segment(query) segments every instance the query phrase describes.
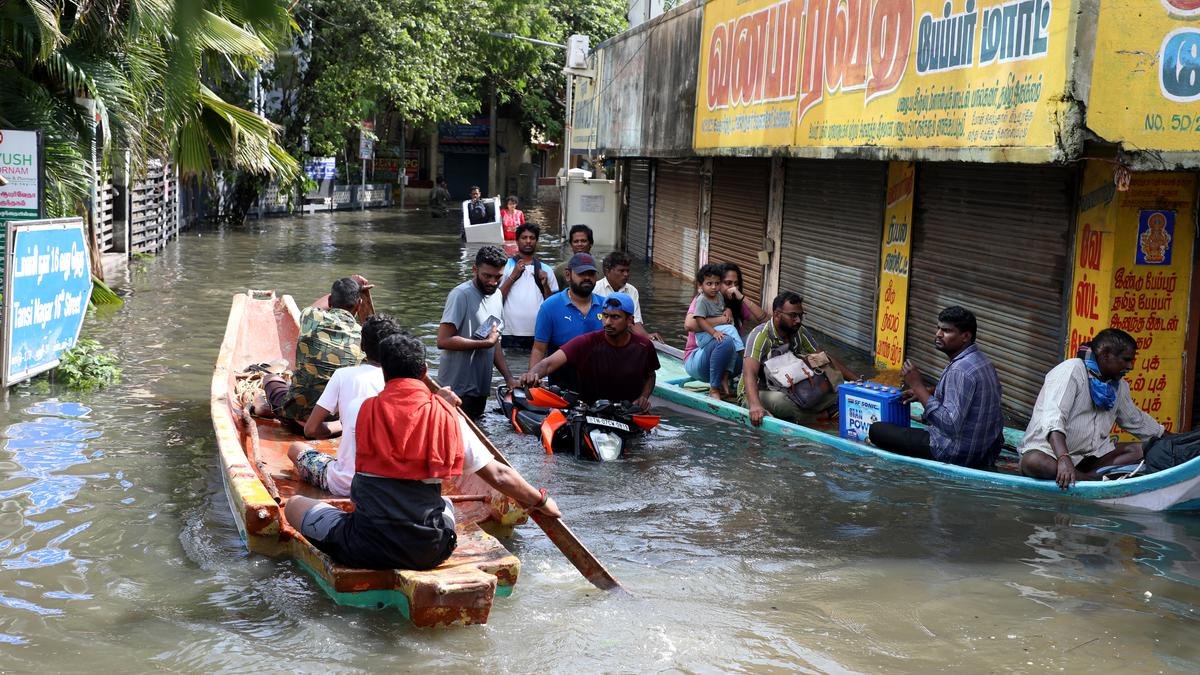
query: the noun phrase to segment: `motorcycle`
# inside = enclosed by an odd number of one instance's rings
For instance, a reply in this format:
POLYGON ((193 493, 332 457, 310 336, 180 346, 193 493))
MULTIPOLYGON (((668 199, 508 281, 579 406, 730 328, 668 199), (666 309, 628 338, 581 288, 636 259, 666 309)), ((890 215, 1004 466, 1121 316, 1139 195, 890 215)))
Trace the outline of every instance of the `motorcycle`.
POLYGON ((628 402, 615 402, 603 399, 590 404, 581 401, 575 393, 554 386, 510 389, 505 385, 496 389, 496 397, 505 415, 519 433, 540 436, 543 446, 548 454, 569 452, 580 458, 595 461, 609 461, 619 458, 630 441, 655 428, 661 420, 660 416, 643 414, 638 407, 628 402))

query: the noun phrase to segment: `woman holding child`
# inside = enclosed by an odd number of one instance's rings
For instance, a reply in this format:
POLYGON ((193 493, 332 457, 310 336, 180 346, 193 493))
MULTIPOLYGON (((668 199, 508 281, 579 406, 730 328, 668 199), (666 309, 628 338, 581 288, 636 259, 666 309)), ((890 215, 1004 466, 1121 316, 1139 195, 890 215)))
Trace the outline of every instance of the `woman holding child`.
POLYGON ((688 335, 684 353, 684 366, 690 377, 709 383, 709 396, 719 399, 732 394, 731 379, 737 377, 741 370, 744 332, 768 318, 766 312, 756 305, 744 301, 741 270, 735 263, 705 264, 697 273, 695 278, 698 294, 689 307, 685 322, 688 335))

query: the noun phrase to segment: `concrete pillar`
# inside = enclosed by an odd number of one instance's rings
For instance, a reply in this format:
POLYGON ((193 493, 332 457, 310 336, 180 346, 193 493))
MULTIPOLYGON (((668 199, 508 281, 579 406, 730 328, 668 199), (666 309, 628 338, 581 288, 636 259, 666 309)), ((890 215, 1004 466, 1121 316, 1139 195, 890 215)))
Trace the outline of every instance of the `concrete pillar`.
POLYGON ((764 277, 764 285, 762 295, 762 305, 768 308, 774 296, 778 294, 781 269, 781 255, 782 228, 786 167, 785 157, 773 157, 771 161, 766 236, 770 258, 764 277))
POLYGON ((710 228, 711 224, 712 180, 714 161, 713 157, 707 157, 702 160, 701 171, 702 182, 698 242, 698 262, 697 269, 708 262, 710 228))

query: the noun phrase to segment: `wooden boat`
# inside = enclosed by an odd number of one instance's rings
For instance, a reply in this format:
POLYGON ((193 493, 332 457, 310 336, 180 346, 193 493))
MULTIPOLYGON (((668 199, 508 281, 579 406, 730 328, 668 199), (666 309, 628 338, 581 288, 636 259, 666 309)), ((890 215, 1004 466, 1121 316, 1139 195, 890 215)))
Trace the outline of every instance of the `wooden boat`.
MULTIPOLYGON (((1062 497, 1113 506, 1155 511, 1172 510, 1179 511, 1200 510, 1200 458, 1158 473, 1121 480, 1080 482, 1064 492, 1051 480, 1034 479, 1016 474, 1017 457, 1014 451, 1005 450, 995 471, 973 469, 900 455, 838 436, 836 430, 832 433, 766 416, 759 428, 767 433, 819 443, 841 452, 895 465, 911 467, 953 480, 992 487, 1001 490, 1027 493, 1036 498, 1046 499, 1062 497)), ((663 400, 714 415, 720 418, 750 426, 749 413, 744 407, 708 398, 706 385, 701 392, 684 387, 691 379, 683 368, 682 353, 679 349, 656 342, 661 363, 654 394, 663 400)), ((1024 434, 1023 430, 1005 428, 1005 446, 1019 446, 1024 434)), ((920 404, 914 404, 914 414, 920 411, 920 404)))
MULTIPOLYGON (((288 444, 299 439, 274 419, 257 419, 244 412, 235 392, 238 374, 249 365, 282 359, 291 364, 298 335, 299 310, 290 296, 276 297, 273 292, 253 291, 235 296, 212 380, 211 409, 228 499, 238 529, 250 552, 295 559, 338 604, 373 608, 396 607, 417 626, 428 627, 486 623, 494 597, 510 594, 520 572, 520 562, 492 535, 507 536, 528 516, 514 501, 499 494, 475 475, 444 482, 443 492, 456 502, 458 545, 453 555, 436 569, 425 571, 355 569, 339 565, 305 539, 282 515, 287 499, 296 494, 323 499, 340 508, 350 510, 353 506, 297 479, 287 456, 288 444)), ((338 439, 313 442, 320 451, 334 453, 338 439)))

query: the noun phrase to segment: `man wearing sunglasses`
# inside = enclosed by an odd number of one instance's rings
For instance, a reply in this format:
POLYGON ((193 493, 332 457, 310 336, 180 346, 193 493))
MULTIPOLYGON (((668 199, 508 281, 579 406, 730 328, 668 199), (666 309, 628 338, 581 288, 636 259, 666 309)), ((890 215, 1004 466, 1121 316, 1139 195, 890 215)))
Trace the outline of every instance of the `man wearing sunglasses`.
MULTIPOLYGON (((831 409, 837 410, 837 393, 835 387, 830 387, 831 391, 807 408, 801 408, 786 392, 769 388, 762 365, 767 361, 788 351, 800 359, 819 351, 803 332, 804 307, 802 298, 794 292, 784 291, 773 299, 771 319, 753 329, 746 339, 742 378, 738 388, 739 402, 748 409, 752 425, 759 426, 766 415, 802 424, 817 421, 823 417, 828 419, 831 409)), ((854 380, 858 377, 831 354, 827 354, 831 366, 839 371, 846 380, 854 380)))
POLYGON ((655 372, 660 366, 656 350, 648 338, 633 332, 635 306, 631 297, 623 293, 612 293, 603 301, 601 317, 604 329, 584 334, 570 340, 552 354, 538 362, 520 378, 521 386, 534 386, 544 377, 569 363, 575 369, 577 391, 581 399, 590 403, 601 399, 632 402, 645 412, 650 408, 649 399, 655 385, 655 372))

